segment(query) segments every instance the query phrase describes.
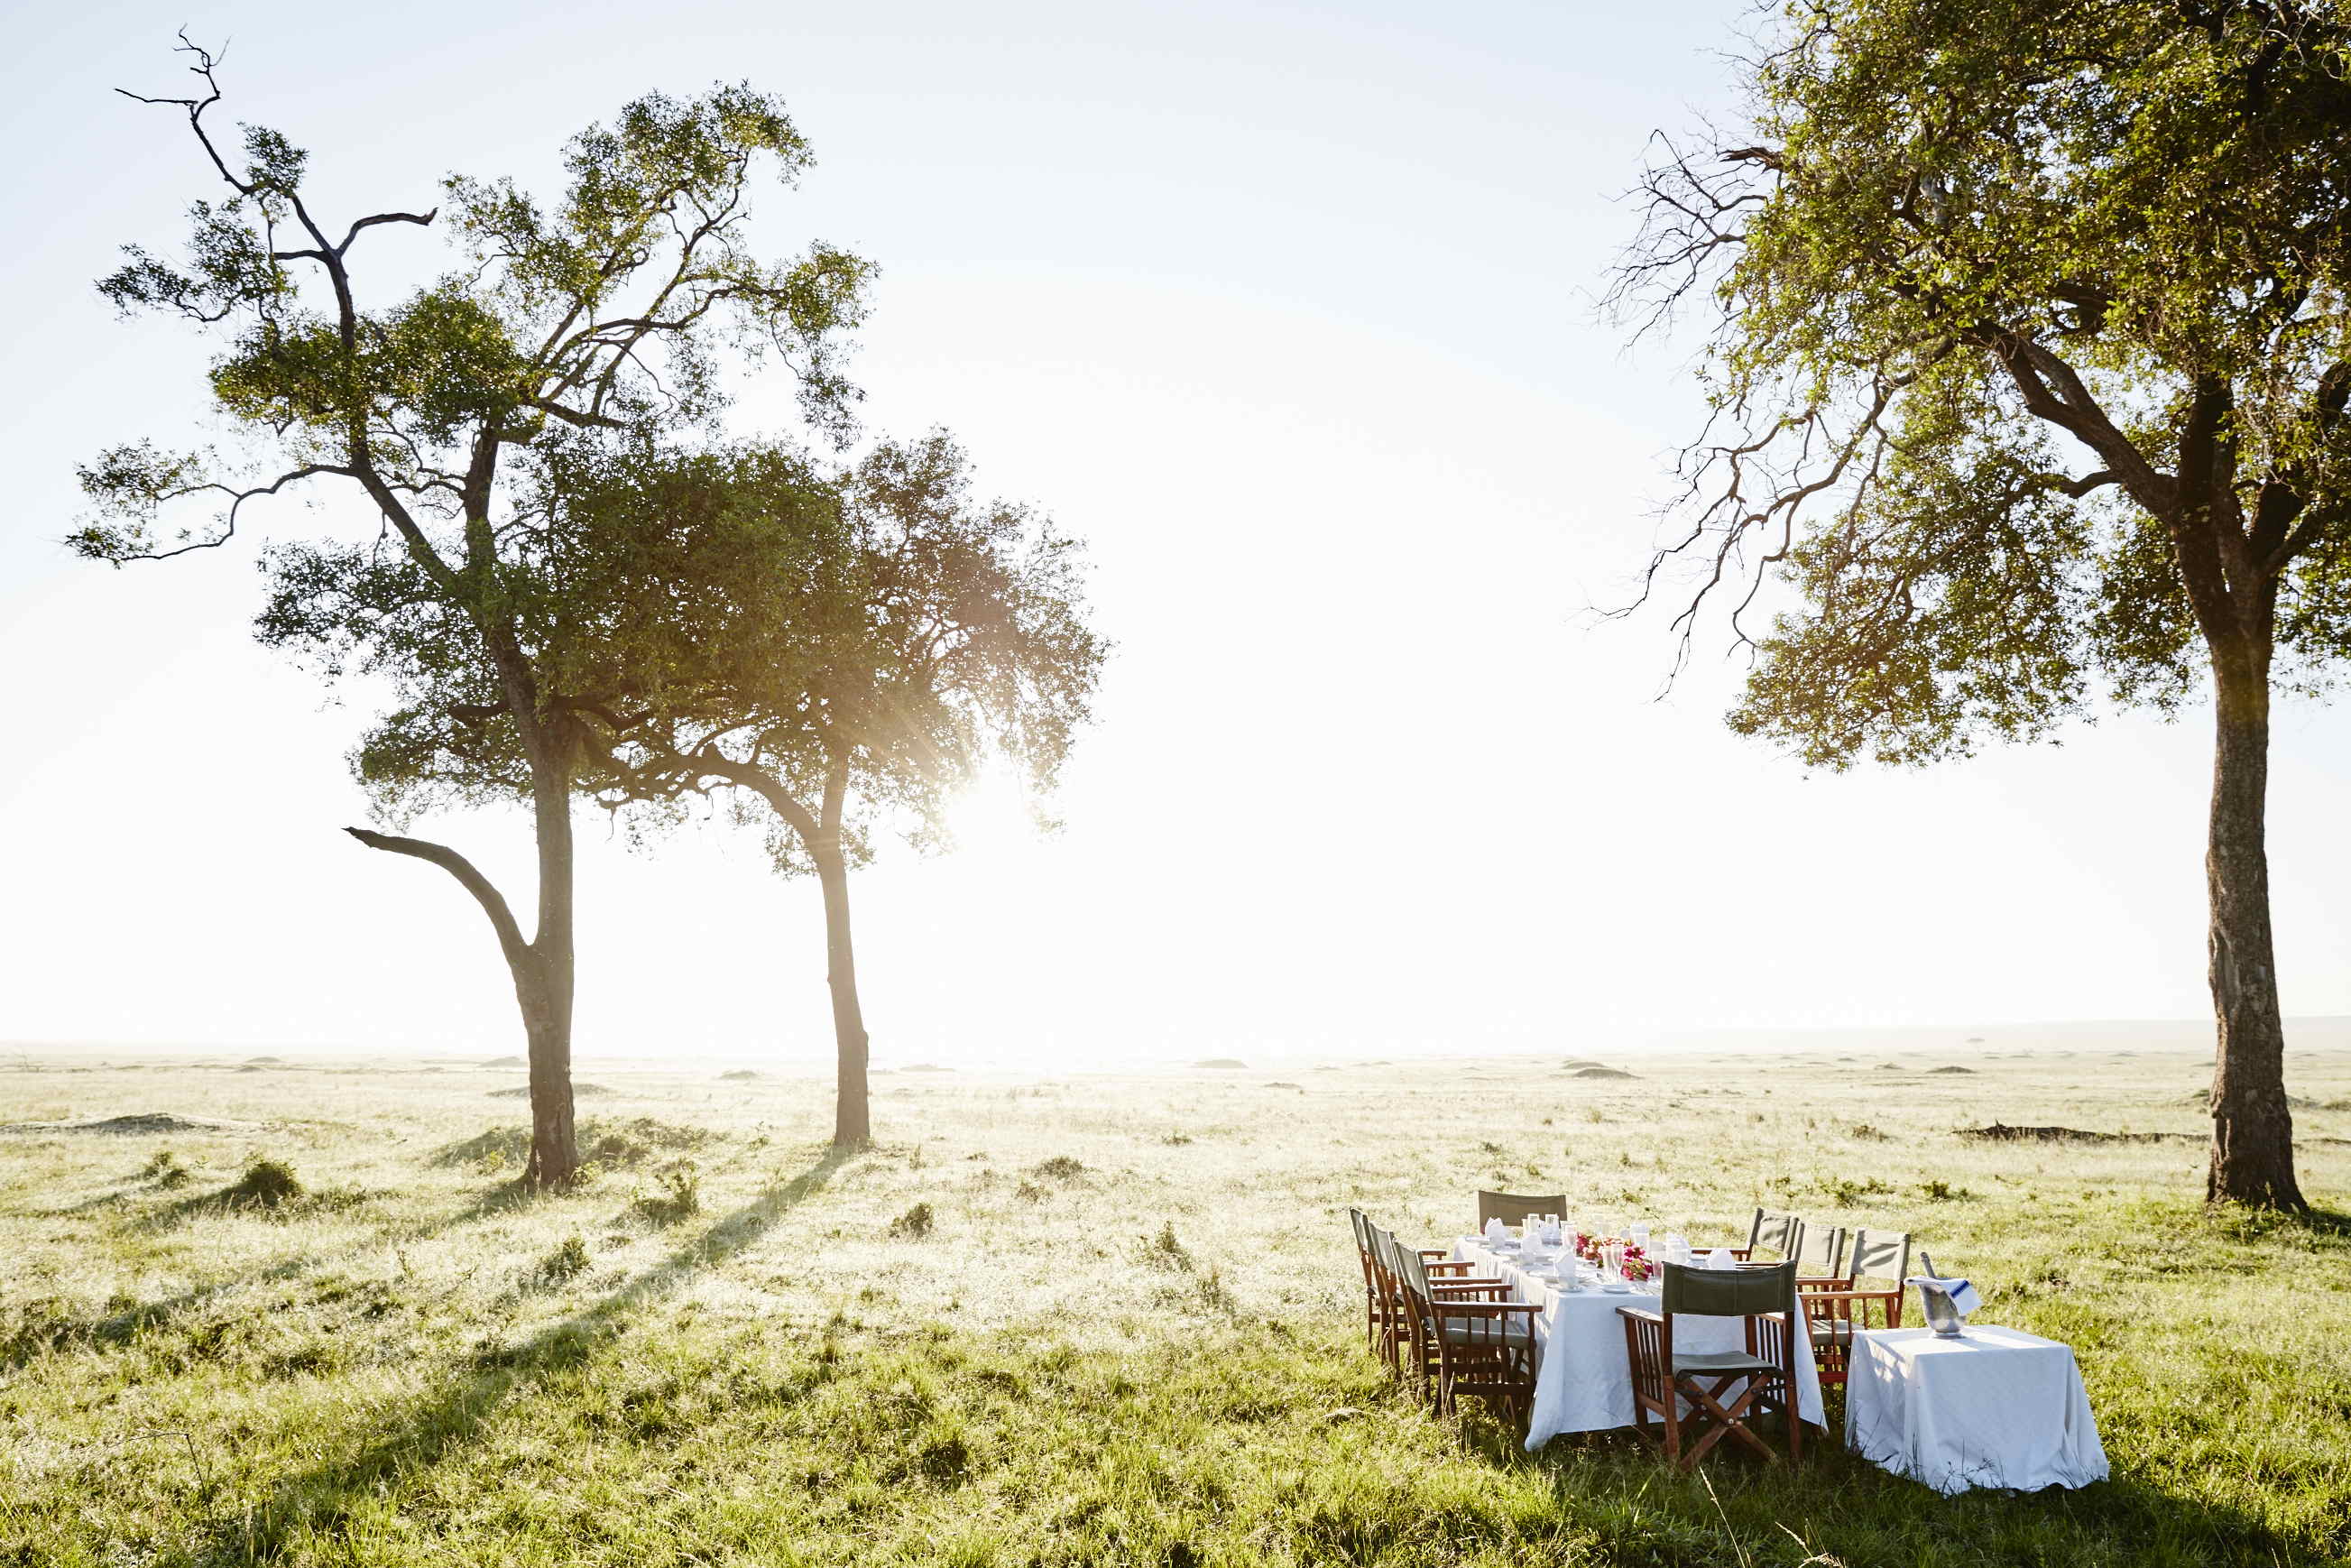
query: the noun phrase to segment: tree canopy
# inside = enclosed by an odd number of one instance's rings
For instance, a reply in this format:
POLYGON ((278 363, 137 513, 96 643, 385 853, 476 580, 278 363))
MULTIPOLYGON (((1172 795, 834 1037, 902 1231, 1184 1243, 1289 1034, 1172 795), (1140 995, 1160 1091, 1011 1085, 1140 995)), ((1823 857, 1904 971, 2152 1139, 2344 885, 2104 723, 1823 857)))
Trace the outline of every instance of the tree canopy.
POLYGON ((2350 644, 2351 318, 2346 311, 2351 117, 2344 18, 2335 6, 1846 0, 1796 9, 1753 68, 1754 120, 1656 164, 1646 182, 1648 227, 1620 279, 1619 304, 1652 313, 1705 298, 1720 311, 1705 376, 1718 421, 1685 463, 1696 517, 1656 565, 1695 552, 1708 585, 1740 581, 1740 563, 1787 566, 1803 601, 1758 639, 1759 668, 1735 721, 1823 763, 1930 760, 1991 737, 2036 737, 2101 696, 2175 706, 2208 668, 2199 631, 2235 646, 2273 591, 2280 678, 2311 687, 2350 644))

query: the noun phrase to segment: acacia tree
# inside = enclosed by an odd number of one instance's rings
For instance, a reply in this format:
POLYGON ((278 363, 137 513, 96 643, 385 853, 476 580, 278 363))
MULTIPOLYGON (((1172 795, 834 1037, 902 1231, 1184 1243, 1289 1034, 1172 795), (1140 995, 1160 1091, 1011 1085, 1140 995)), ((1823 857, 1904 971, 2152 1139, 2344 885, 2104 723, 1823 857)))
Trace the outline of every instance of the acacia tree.
POLYGON ((71 541, 84 555, 120 564, 227 544, 249 502, 321 484, 346 486, 381 518, 382 548, 371 552, 329 541, 280 547, 262 636, 393 678, 404 705, 354 758, 360 779, 389 804, 509 790, 530 804, 537 842, 537 923, 526 936, 502 894, 449 846, 355 830, 362 843, 443 866, 483 905, 509 966, 528 1038, 533 1133, 527 1180, 566 1182, 577 1165, 569 1065, 574 981, 572 797, 599 723, 547 654, 538 571, 553 542, 544 482, 553 447, 597 439, 654 446, 717 416, 721 362, 778 356, 797 377, 804 410, 817 427, 845 440, 854 392, 838 370, 841 335, 860 319, 867 264, 820 243, 779 264, 754 256, 746 230, 755 174, 795 184, 810 154, 777 99, 737 86, 685 100, 648 95, 566 144, 567 190, 549 208, 507 182, 449 177, 434 210, 374 212, 341 226, 314 210, 303 188, 308 156, 274 130, 241 127, 241 152, 225 145, 206 116, 221 99, 214 56, 182 38, 201 89, 192 98, 132 98, 177 110, 225 194, 194 204, 185 258, 167 261, 133 246, 99 290, 120 308, 177 315, 221 341, 210 380, 215 413, 243 441, 244 452, 169 454, 144 441, 107 452, 81 474, 99 515, 71 541), (384 225, 438 226, 455 248, 454 270, 422 287, 406 287, 397 256, 372 288, 358 263, 384 225), (504 729, 513 768, 496 776, 468 774, 475 732, 504 729))
POLYGON ((1706 374, 1713 421, 1684 455, 1685 518, 1650 561, 1649 590, 1689 568, 1696 591, 1676 620, 1685 653, 1701 606, 1726 589, 1744 612, 1774 579, 1796 597, 1762 636, 1732 727, 1783 743, 1814 764, 1919 763, 1967 752, 1983 737, 2036 737, 2104 697, 2172 711, 2209 683, 2217 735, 2207 850, 2210 980, 2218 1029, 2208 1197, 2298 1209, 2263 837, 2272 692, 2316 689, 2351 644, 2351 321, 2345 295, 2351 215, 2351 17, 2329 0, 1807 0, 1774 23, 1749 72, 1750 121, 1656 158, 1643 182, 1646 220, 1619 277, 1615 303, 1645 329, 1696 301, 1716 311, 1706 374))
POLYGON ((1017 768, 1035 800, 1050 789, 1090 703, 1107 647, 1086 625, 1078 545, 1022 507, 972 499, 965 455, 943 434, 905 444, 884 443, 844 473, 820 476, 792 450, 774 444, 734 444, 693 455, 588 453, 557 482, 575 563, 563 579, 568 612, 603 625, 614 742, 598 783, 607 802, 662 821, 691 796, 726 796, 742 821, 762 826, 778 872, 814 874, 821 889, 838 1065, 835 1145, 851 1147, 869 1141, 868 1043, 855 972, 848 877, 891 829, 928 848, 945 842, 949 804, 994 760, 1017 768))

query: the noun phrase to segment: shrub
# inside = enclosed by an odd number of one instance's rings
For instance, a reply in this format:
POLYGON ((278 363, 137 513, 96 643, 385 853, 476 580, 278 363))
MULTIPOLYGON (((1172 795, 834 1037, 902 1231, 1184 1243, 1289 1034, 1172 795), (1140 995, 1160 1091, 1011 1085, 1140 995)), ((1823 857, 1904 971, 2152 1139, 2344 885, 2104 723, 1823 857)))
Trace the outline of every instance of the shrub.
POLYGON ((1197 1289, 1200 1303, 1206 1309, 1217 1311, 1230 1311, 1234 1305, 1229 1293, 1223 1285, 1219 1269, 1213 1267, 1197 1281, 1197 1289))
POLYGON ((1044 1161, 1035 1167, 1037 1174, 1055 1179, 1072 1179, 1083 1174, 1087 1167, 1074 1157, 1064 1155, 1057 1155, 1044 1161))
POLYGON ((1874 1177, 1857 1181, 1841 1178, 1820 1178, 1815 1185, 1838 1207, 1853 1207, 1871 1197, 1886 1195, 1893 1190, 1888 1185, 1874 1177))
POLYGON ((659 1196, 638 1197, 632 1206, 634 1212, 658 1225, 669 1225, 701 1211, 697 1166, 691 1161, 679 1161, 657 1174, 656 1180, 662 1190, 659 1196))
POLYGON ((1962 1186, 1954 1186, 1945 1180, 1930 1179, 1921 1184, 1920 1189, 1923 1197, 1931 1201, 1962 1201, 1971 1199, 1974 1196, 1971 1191, 1962 1186))
POLYGON ((1143 1260, 1151 1266, 1190 1271, 1195 1268, 1194 1260, 1173 1229, 1172 1221, 1165 1221, 1157 1236, 1144 1239, 1142 1249, 1143 1260))
POLYGON ((290 1166, 284 1161, 256 1155, 246 1164, 238 1180, 222 1192, 222 1201, 232 1207, 255 1207, 273 1208, 302 1197, 306 1189, 290 1166))
POLYGON ((590 1266, 588 1249, 581 1236, 574 1232, 537 1264, 533 1276, 536 1282, 551 1285, 563 1283, 586 1271, 590 1266))
POLYGON ((641 1116, 612 1124, 597 1119, 582 1125, 582 1164, 592 1163, 605 1169, 635 1167, 661 1151, 683 1151, 699 1148, 714 1135, 707 1128, 664 1122, 650 1116, 641 1116))
POLYGON ((1016 1191, 1016 1197, 1022 1200, 1034 1203, 1044 1201, 1050 1195, 1049 1189, 1024 1179, 1019 1184, 1016 1191))
POLYGON ((1190 1135, 1180 1133, 1171 1133, 1164 1136, 1161 1141, 1165 1145, 1172 1146, 1180 1146, 1191 1144, 1194 1140, 1190 1135))
POLYGON ((1887 1135, 1869 1123, 1860 1123, 1853 1125, 1850 1130, 1850 1135, 1855 1139, 1860 1141, 1887 1141, 1887 1135))
POLYGON ((925 1201, 917 1203, 891 1222, 888 1231, 893 1238, 913 1239, 928 1236, 934 1228, 935 1218, 932 1207, 925 1201))
POLYGON ((164 1189, 176 1189, 186 1186, 193 1178, 193 1174, 172 1150, 162 1149, 157 1151, 141 1170, 140 1176, 164 1189))

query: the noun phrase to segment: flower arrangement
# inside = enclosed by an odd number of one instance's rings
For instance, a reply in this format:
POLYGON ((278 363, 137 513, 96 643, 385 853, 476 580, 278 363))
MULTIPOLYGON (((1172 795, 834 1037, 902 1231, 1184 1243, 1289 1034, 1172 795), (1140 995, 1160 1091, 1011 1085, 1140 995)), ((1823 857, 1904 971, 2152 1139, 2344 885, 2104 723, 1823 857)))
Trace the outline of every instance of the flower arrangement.
POLYGON ((1621 1270, 1626 1280, 1632 1281, 1646 1281, 1656 1272, 1656 1265, 1641 1247, 1626 1242, 1622 1249, 1621 1270))

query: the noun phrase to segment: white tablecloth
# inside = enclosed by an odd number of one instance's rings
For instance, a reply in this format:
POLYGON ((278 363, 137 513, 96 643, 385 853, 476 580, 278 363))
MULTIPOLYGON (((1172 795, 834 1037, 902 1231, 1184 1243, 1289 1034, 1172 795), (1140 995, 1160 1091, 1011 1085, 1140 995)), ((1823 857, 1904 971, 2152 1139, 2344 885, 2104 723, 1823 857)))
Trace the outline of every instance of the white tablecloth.
POLYGON ((1938 1337, 1928 1328, 1856 1333, 1847 1385, 1847 1446, 1876 1464, 1948 1495, 1980 1487, 2032 1490, 2052 1485, 2076 1487, 2106 1478, 2108 1469, 2078 1367, 2069 1346, 2012 1328, 1971 1324, 1959 1339, 1938 1337))
MULTIPOLYGON (((1561 1433, 1609 1429, 1634 1425, 1636 1419, 1624 1324, 1615 1309, 1628 1305, 1657 1311, 1660 1300, 1653 1291, 1614 1295, 1596 1290, 1567 1292, 1531 1275, 1508 1255, 1498 1255, 1466 1239, 1456 1242, 1451 1256, 1474 1264, 1479 1274, 1508 1280, 1514 1298, 1536 1303, 1543 1309, 1533 1316, 1538 1354, 1537 1385, 1525 1447, 1531 1451, 1561 1433)), ((1677 1318, 1676 1344, 1684 1351, 1742 1350, 1745 1343, 1740 1319, 1683 1315, 1677 1318)), ((1799 1311, 1796 1399, 1801 1418, 1818 1426, 1824 1423, 1817 1371, 1799 1311)))

